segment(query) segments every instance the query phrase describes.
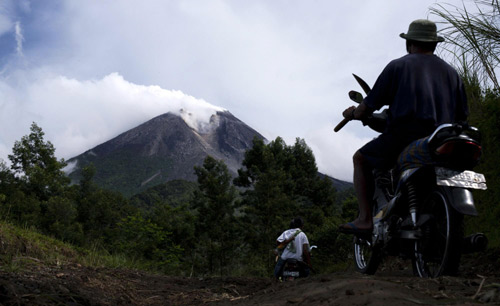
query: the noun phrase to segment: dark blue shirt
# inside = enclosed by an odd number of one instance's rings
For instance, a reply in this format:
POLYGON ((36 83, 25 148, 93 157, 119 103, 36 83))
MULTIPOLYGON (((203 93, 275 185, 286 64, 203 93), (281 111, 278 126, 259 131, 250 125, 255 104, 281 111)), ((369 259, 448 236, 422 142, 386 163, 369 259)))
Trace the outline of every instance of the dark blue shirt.
POLYGON ((445 123, 452 123, 465 121, 468 114, 467 100, 463 82, 454 68, 435 55, 409 54, 398 59, 391 61, 385 68, 378 78, 373 88, 364 101, 367 106, 375 110, 381 109, 384 105, 389 105, 389 117, 386 132, 413 132, 429 134, 439 125, 445 123))

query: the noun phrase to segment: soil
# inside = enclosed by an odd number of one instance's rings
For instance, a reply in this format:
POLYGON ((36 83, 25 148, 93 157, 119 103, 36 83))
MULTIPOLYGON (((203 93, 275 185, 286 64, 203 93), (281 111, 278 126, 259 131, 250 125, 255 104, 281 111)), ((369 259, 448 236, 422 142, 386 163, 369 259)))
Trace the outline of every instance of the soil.
POLYGON ((70 263, 48 266, 33 258, 23 258, 24 264, 22 271, 10 272, 0 272, 0 305, 203 305, 388 305, 409 305, 448 304, 471 305, 488 303, 500 305, 500 267, 498 250, 486 253, 464 256, 460 273, 457 277, 442 277, 434 279, 421 279, 413 276, 410 263, 395 259, 386 260, 375 276, 366 276, 349 269, 338 273, 317 275, 291 282, 278 283, 269 278, 230 277, 210 278, 191 278, 149 274, 144 272, 101 268, 92 268, 70 263))

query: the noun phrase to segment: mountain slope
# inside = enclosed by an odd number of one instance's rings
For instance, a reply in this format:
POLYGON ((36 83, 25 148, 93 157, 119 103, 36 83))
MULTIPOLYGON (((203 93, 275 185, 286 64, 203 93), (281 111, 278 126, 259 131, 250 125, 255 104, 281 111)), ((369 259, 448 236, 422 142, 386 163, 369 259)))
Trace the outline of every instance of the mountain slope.
POLYGON ((82 168, 91 163, 96 167, 96 173, 94 179, 97 184, 104 188, 118 191, 126 195, 132 195, 148 188, 170 180, 179 179, 194 181, 196 177, 193 170, 194 165, 201 166, 206 156, 210 155, 217 159, 223 159, 230 172, 236 174, 243 160, 245 151, 250 148, 254 137, 265 138, 228 112, 218 112, 211 117, 209 123, 194 128, 190 127, 182 117, 169 113, 164 114, 150 120, 84 153, 69 160, 69 164, 76 164, 74 170, 69 174, 73 181, 78 181, 80 177, 82 168))

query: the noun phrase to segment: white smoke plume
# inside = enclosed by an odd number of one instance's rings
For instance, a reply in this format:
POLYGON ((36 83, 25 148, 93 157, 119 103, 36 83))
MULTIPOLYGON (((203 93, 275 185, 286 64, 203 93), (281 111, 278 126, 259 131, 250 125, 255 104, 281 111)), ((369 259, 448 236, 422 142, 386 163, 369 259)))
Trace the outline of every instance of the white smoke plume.
POLYGON ((0 158, 6 160, 14 141, 29 133, 29 128, 32 122, 36 122, 44 130, 47 140, 52 142, 56 148, 56 156, 64 158, 70 158, 114 137, 121 133, 163 113, 171 112, 182 117, 188 125, 199 132, 203 132, 209 126, 211 116, 218 111, 225 111, 225 109, 212 105, 205 101, 176 90, 169 90, 156 86, 137 85, 127 81, 119 73, 113 73, 97 80, 80 81, 62 76, 50 76, 44 75, 30 82, 23 80, 14 82, 0 81, 0 158), (10 128, 22 124, 23 130, 10 128))

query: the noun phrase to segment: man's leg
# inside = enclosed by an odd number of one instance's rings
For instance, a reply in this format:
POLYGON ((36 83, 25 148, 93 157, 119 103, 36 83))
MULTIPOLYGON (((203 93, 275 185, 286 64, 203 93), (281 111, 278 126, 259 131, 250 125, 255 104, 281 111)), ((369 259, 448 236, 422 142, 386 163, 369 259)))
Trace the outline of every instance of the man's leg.
POLYGON ((340 230, 364 230, 373 228, 372 213, 372 203, 374 186, 373 171, 372 167, 362 153, 358 150, 353 156, 354 172, 353 179, 354 187, 359 207, 359 213, 358 218, 351 222, 340 226, 340 230))
POLYGON ((282 276, 282 272, 285 261, 279 257, 279 258, 276 264, 274 272, 274 275, 276 279, 279 279, 280 276, 282 276))
POLYGON ((358 229, 369 229, 373 227, 372 212, 372 204, 374 184, 373 174, 373 170, 360 151, 358 150, 353 157, 354 171, 353 180, 355 192, 358 200, 359 210, 359 215, 357 219, 352 222, 358 229))
POLYGON ((375 184, 374 179, 373 170, 376 166, 379 169, 390 169, 393 165, 398 155, 406 144, 398 137, 391 134, 382 134, 366 144, 354 154, 353 159, 354 168, 353 183, 359 206, 359 214, 357 219, 351 223, 341 225, 339 229, 348 232, 359 230, 371 229, 373 226, 372 214, 373 196, 375 184))

